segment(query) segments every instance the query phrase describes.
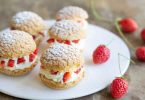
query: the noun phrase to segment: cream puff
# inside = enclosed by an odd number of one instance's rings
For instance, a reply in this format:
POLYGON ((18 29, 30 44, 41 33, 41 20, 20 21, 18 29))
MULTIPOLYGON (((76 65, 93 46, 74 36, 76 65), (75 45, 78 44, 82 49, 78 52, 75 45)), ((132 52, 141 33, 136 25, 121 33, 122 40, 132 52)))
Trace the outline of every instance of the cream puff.
POLYGON ((58 43, 53 43, 55 44, 51 44, 47 50, 43 53, 40 60, 41 62, 41 66, 39 74, 40 78, 44 84, 51 88, 56 89, 64 89, 69 88, 74 86, 80 82, 84 76, 84 66, 83 68, 84 60, 82 54, 79 49, 71 45, 62 44, 58 43))
POLYGON ((86 35, 84 31, 80 25, 76 22, 71 20, 62 20, 55 23, 55 24, 51 26, 48 33, 50 38, 49 38, 47 42, 49 43, 47 44, 50 44, 56 42, 57 42, 69 45, 74 45, 80 49, 81 50, 83 50, 85 45, 85 35, 86 35))
POLYGON ((28 33, 32 35, 34 40, 35 40, 36 44, 39 45, 39 44, 42 40, 44 37, 46 33, 45 30, 46 32, 46 25, 44 21, 40 16, 33 12, 27 11, 22 11, 24 12, 20 12, 13 16, 11 20, 10 21, 10 28, 13 30, 20 30, 28 33))
POLYGON ((73 20, 79 23, 80 25, 81 23, 81 25, 85 30, 87 27, 88 22, 86 21, 88 18, 88 13, 83 9, 79 7, 73 6, 68 6, 61 9, 61 10, 57 12, 56 16, 56 20, 58 21, 66 19, 67 20, 73 20))
POLYGON ((34 68, 37 63, 37 54, 38 50, 36 49, 36 45, 34 40, 33 39, 31 35, 25 32, 16 30, 6 31, 0 32, 0 72, 6 74, 6 75, 15 76, 21 75, 25 74, 29 72, 34 68))

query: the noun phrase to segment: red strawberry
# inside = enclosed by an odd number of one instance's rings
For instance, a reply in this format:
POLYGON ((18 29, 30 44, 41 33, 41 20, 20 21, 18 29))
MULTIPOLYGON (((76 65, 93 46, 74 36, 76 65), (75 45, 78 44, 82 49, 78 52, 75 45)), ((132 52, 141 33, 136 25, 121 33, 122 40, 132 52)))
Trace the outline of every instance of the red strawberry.
POLYGON ((63 40, 56 40, 58 41, 56 42, 63 43, 63 40))
POLYGON ((36 37, 35 35, 32 35, 33 39, 34 41, 36 37))
POLYGON ((42 32, 39 32, 37 33, 41 35, 44 36, 44 33, 42 32))
POLYGON ((77 43, 80 41, 78 40, 74 40, 71 42, 77 43))
POLYGON ((143 41, 145 42, 145 30, 144 28, 141 32, 141 34, 140 34, 143 41))
POLYGON ((68 45, 70 45, 71 44, 69 40, 65 40, 64 43, 68 45))
POLYGON ((5 67, 5 61, 1 61, 1 67, 5 67))
POLYGON ((126 94, 128 90, 128 82, 124 79, 121 77, 117 77, 119 78, 114 79, 112 83, 111 82, 110 90, 111 96, 114 98, 120 98, 126 94))
POLYGON ((71 77, 71 76, 70 72, 65 72, 64 76, 63 77, 63 82, 64 82, 68 81, 71 77))
POLYGON ((38 54, 38 49, 37 47, 33 53, 36 55, 38 54))
POLYGON ((130 18, 125 18, 121 20, 120 19, 119 23, 121 30, 126 33, 131 33, 136 31, 138 27, 137 23, 132 19, 130 18))
POLYGON ((143 46, 138 48, 137 48, 135 53, 138 60, 143 61, 145 61, 145 46, 143 46))
POLYGON ((24 57, 20 58, 18 58, 17 63, 18 64, 26 62, 25 61, 24 57))
POLYGON ((110 55, 110 50, 104 45, 99 45, 95 50, 93 53, 93 62, 96 64, 100 64, 105 62, 109 59, 110 55))
POLYGON ((81 68, 78 68, 74 73, 78 74, 81 70, 81 68))
POLYGON ((8 66, 11 67, 15 66, 14 65, 14 60, 10 59, 8 62, 8 66))
POLYGON ((29 57, 29 61, 32 62, 33 62, 33 61, 35 57, 35 55, 34 54, 30 54, 29 57))
POLYGON ((55 41, 53 40, 55 39, 51 38, 46 41, 49 43, 53 43, 55 41))
POLYGON ((55 75, 59 72, 57 71, 55 71, 51 70, 51 74, 54 75, 55 75))

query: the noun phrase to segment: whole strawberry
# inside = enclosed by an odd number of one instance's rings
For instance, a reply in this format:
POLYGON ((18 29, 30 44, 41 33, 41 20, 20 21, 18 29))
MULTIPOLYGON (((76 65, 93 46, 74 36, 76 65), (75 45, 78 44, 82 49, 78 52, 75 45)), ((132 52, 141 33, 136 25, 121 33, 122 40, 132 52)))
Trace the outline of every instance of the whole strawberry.
POLYGON ((141 61, 145 61, 145 46, 141 46, 143 47, 139 47, 137 48, 135 53, 138 60, 141 61))
POLYGON ((99 45, 95 50, 93 53, 93 62, 96 64, 100 64, 105 62, 109 59, 110 55, 110 50, 106 47, 108 46, 103 45, 99 45))
POLYGON ((114 79, 110 87, 110 92, 112 97, 115 98, 120 98, 126 94, 128 90, 128 83, 125 79, 121 77, 116 77, 118 78, 114 79))
POLYGON ((137 24, 133 19, 129 18, 123 18, 125 19, 121 19, 119 22, 119 25, 122 31, 126 33, 131 33, 135 32, 138 28, 138 25, 137 24))
POLYGON ((141 32, 141 34, 140 34, 143 41, 145 42, 145 30, 144 28, 141 32))

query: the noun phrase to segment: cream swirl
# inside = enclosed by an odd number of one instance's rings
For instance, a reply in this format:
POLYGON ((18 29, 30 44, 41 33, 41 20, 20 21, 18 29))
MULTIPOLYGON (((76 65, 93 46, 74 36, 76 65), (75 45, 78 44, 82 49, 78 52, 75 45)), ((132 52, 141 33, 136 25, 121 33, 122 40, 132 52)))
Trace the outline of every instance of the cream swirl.
POLYGON ((63 79, 66 72, 58 72, 57 74, 53 74, 49 71, 45 70, 47 69, 43 69, 41 68, 40 70, 40 74, 42 74, 47 78, 52 80, 56 82, 59 82, 63 84, 63 83, 69 83, 74 81, 78 79, 79 75, 84 72, 84 68, 82 67, 80 68, 78 69, 80 69, 79 72, 69 72, 70 74, 70 78, 65 82, 64 81, 63 79))

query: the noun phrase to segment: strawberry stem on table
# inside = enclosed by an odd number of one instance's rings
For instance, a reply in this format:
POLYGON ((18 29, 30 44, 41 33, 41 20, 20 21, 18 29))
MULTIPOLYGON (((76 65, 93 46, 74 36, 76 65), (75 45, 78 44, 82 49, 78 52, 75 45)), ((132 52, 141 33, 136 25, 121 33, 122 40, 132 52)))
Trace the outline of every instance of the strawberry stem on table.
POLYGON ((111 21, 107 20, 104 18, 99 14, 97 12, 95 9, 95 4, 96 4, 95 0, 91 0, 90 5, 92 13, 97 21, 98 20, 109 22, 111 21))
POLYGON ((131 63, 136 64, 135 61, 134 61, 131 59, 130 59, 127 57, 119 53, 118 54, 118 55, 124 57, 126 59, 131 61, 131 63))
POLYGON ((97 3, 93 0, 91 0, 90 5, 91 3, 91 10, 93 14, 97 21, 98 20, 102 20, 102 17, 96 12, 94 4, 95 4, 97 3))
POLYGON ((120 62, 120 56, 118 52, 118 59, 119 71, 122 78, 123 75, 121 71, 120 62))
POLYGON ((124 33, 122 32, 118 23, 118 19, 116 19, 115 22, 115 26, 120 35, 124 40, 130 48, 132 48, 135 52, 135 49, 132 45, 124 35, 124 33))

